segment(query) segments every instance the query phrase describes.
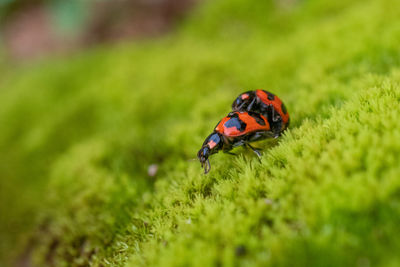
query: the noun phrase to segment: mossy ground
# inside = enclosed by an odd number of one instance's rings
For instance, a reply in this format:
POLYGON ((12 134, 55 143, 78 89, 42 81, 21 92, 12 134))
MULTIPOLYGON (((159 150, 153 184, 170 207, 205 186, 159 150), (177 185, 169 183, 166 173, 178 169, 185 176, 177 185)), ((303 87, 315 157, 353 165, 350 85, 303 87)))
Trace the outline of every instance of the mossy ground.
POLYGON ((0 67, 4 71, 0 81, 0 190, 1 234, 0 255, 4 263, 63 266, 106 265, 131 266, 266 266, 397 266, 400 262, 400 163, 400 48, 400 7, 396 0, 372 1, 303 1, 283 6, 284 1, 268 2, 241 0, 219 0, 202 3, 175 33, 157 40, 102 48, 65 59, 56 59, 23 67, 0 67), (265 150, 261 162, 248 151, 237 149, 239 156, 219 154, 211 158, 211 174, 203 175, 199 163, 190 161, 218 120, 229 112, 231 102, 241 91, 262 88, 272 91, 283 99, 291 115, 291 128, 278 140, 258 143, 265 150), (156 177, 147 177, 147 166, 158 163, 159 169, 156 177))

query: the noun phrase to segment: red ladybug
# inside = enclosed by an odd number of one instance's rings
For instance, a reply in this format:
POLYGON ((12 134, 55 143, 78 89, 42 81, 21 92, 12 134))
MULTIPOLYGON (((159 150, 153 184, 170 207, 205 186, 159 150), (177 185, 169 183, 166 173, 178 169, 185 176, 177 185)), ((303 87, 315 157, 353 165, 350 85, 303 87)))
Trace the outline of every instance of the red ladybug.
POLYGON ((209 156, 218 152, 221 150, 224 152, 229 152, 232 148, 243 145, 250 148, 259 156, 261 156, 260 152, 254 148, 248 143, 275 136, 271 129, 267 118, 262 115, 263 114, 252 112, 231 112, 218 123, 213 132, 205 140, 197 155, 204 170, 205 174, 208 173, 211 168, 209 161, 209 156))
POLYGON ((279 97, 267 91, 263 90, 257 90, 253 91, 248 91, 241 94, 235 100, 232 105, 232 110, 241 112, 250 111, 262 114, 266 118, 267 118, 275 137, 277 137, 288 127, 290 120, 289 114, 285 106, 279 97))

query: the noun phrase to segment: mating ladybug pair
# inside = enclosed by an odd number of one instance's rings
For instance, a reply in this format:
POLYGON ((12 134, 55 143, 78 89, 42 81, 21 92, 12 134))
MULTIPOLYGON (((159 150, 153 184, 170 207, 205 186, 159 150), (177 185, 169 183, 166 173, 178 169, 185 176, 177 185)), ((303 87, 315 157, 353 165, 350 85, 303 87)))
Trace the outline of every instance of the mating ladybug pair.
POLYGON ((268 138, 278 138, 284 130, 288 127, 290 119, 286 108, 280 98, 269 92, 264 90, 256 90, 254 91, 248 91, 240 94, 232 104, 232 111, 218 123, 214 130, 205 140, 197 155, 206 175, 211 168, 209 161, 209 156, 218 152, 221 150, 226 153, 235 147, 242 145, 251 149, 260 157, 260 152, 248 143, 258 141, 268 138))

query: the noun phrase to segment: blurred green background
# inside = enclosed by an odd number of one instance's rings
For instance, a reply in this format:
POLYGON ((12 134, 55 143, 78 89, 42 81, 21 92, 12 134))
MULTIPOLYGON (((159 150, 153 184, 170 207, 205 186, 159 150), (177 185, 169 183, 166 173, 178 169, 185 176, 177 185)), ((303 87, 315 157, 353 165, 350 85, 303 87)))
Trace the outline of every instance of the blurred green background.
POLYGON ((398 266, 400 245, 400 132, 398 121, 400 114, 400 4, 395 0, 338 1, 316 0, 226 0, 204 1, 165 0, 153 1, 42 1, 2 0, 0 7, 0 266, 357 266, 398 266), (256 144, 265 151, 260 163, 250 151, 238 148, 238 156, 218 154, 211 157, 212 171, 205 177, 198 161, 192 161, 205 138, 217 122, 230 111, 230 105, 240 92, 262 88, 277 94, 285 103, 291 116, 291 127, 280 139, 256 144))

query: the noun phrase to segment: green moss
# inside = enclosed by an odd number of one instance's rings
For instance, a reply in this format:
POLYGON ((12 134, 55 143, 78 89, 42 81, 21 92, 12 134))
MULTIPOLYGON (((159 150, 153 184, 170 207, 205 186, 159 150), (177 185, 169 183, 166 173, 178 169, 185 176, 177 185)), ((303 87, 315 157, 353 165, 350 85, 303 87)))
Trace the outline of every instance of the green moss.
POLYGON ((206 2, 198 7, 177 32, 162 39, 127 45, 101 48, 66 59, 48 60, 31 66, 8 68, 0 81, 0 190, 1 234, 0 255, 5 264, 29 262, 35 265, 70 265, 183 266, 232 265, 311 266, 374 265, 398 265, 400 209, 399 180, 400 134, 398 127, 400 92, 400 63, 399 59, 400 31, 399 12, 394 1, 307 1, 284 5, 273 2, 219 0, 206 2), (231 102, 241 91, 264 87, 283 99, 291 115, 291 127, 282 138, 257 144, 265 149, 261 163, 248 151, 237 149, 239 156, 217 154, 211 158, 212 169, 209 175, 203 175, 199 163, 190 161, 218 120, 229 112, 231 102), (156 177, 149 177, 146 170, 151 163, 160 167, 156 177))

